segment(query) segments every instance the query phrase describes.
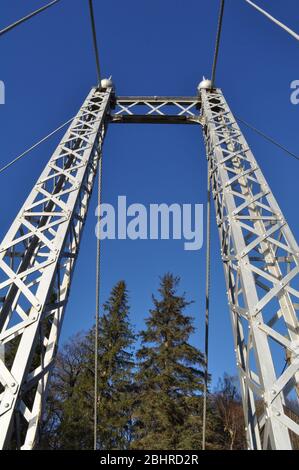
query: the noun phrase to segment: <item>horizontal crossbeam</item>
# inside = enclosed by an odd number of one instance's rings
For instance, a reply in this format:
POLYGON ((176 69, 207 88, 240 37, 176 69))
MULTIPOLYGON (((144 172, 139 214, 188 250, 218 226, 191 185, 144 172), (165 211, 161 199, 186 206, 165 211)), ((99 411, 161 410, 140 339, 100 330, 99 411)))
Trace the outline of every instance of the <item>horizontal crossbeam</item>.
POLYGON ((130 96, 126 97, 116 97, 115 101, 115 105, 110 115, 110 122, 115 123, 139 123, 162 124, 197 124, 201 123, 200 110, 200 99, 198 96, 184 97, 180 96, 176 97, 152 96, 130 96))

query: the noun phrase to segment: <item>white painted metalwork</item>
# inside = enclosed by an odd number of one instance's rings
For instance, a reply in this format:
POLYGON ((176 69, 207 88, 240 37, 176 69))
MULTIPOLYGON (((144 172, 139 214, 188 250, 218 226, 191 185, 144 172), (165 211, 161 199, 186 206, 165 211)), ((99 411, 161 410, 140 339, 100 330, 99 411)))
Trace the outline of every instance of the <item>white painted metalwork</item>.
POLYGON ((0 315, 0 348, 4 346, 4 354, 0 355, 0 448, 12 448, 33 449, 36 440, 49 374, 52 367, 69 292, 72 275, 79 248, 83 228, 105 133, 106 121, 111 99, 112 89, 103 91, 93 88, 45 168, 0 246, 0 292, 2 307, 0 315))
POLYGON ((207 154, 211 167, 212 187, 221 244, 221 251, 226 280, 228 301, 230 307, 237 362, 240 379, 249 449, 291 449, 295 435, 299 436, 298 401, 299 361, 298 349, 299 341, 298 319, 299 279, 299 247, 267 183, 220 90, 209 90, 201 89, 203 125, 207 154))
POLYGON ((174 124, 183 123, 198 124, 200 121, 200 101, 198 96, 192 97, 151 97, 137 96, 135 97, 117 97, 114 108, 111 114, 111 122, 118 123, 161 123, 174 124))
POLYGON ((33 449, 38 437, 38 428, 46 395, 47 381, 52 368, 76 259, 107 123, 128 122, 190 123, 202 125, 210 168, 211 179, 231 316, 249 448, 254 449, 293 449, 295 435, 299 437, 299 337, 297 312, 299 307, 299 249, 294 237, 220 90, 203 86, 199 88, 200 97, 114 97, 112 88, 92 90, 46 167, 0 246, 0 300, 2 304, 0 315, 0 448, 12 448, 33 449))

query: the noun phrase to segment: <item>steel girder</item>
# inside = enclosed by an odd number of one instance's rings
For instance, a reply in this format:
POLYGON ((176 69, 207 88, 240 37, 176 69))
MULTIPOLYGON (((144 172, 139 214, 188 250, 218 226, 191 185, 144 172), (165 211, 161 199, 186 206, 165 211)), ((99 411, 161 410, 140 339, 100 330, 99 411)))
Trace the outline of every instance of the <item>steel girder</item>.
POLYGON ((291 449, 299 436, 298 402, 299 362, 298 308, 299 288, 299 249, 294 237, 269 187, 220 90, 201 90, 203 124, 206 149, 211 169, 211 181, 221 245, 221 254, 224 268, 241 388, 249 449, 291 449))
POLYGON ((117 97, 115 101, 115 106, 110 118, 112 123, 127 123, 176 124, 198 124, 200 121, 200 100, 199 96, 191 97, 178 97, 136 96, 134 97, 131 96, 127 97, 117 97))
POLYGON ((45 168, 0 246, 0 294, 2 306, 0 314, 0 342, 2 354, 0 354, 0 448, 11 448, 32 449, 36 439, 49 376, 54 360, 73 273, 98 163, 100 158, 112 93, 112 88, 103 91, 93 88, 45 168))

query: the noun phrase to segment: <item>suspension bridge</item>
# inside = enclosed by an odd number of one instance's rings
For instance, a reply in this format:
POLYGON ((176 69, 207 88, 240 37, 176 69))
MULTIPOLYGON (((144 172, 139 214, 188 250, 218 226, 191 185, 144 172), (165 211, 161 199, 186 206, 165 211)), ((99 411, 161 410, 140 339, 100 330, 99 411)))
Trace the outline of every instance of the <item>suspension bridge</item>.
MULTIPOLYGON (((221 0, 211 80, 203 79, 192 96, 118 96, 112 79, 101 76, 95 17, 92 0, 88 0, 98 84, 90 90, 76 115, 0 169, 2 173, 59 130, 69 126, 3 239, 0 248, 0 449, 11 448, 12 441, 17 449, 34 449, 38 443, 38 432, 67 303, 71 290, 72 277, 78 255, 91 194, 98 173, 99 185, 98 202, 101 203, 102 153, 105 136, 110 126, 117 123, 186 124, 201 127, 206 150, 207 164, 207 231, 206 264, 205 400, 202 449, 205 449, 205 423, 208 371, 210 236, 211 198, 214 203, 231 320, 244 414, 248 449, 293 449, 294 436, 299 435, 298 401, 299 395, 299 341, 298 320, 299 298, 299 247, 271 189, 222 92, 216 85, 216 74, 225 2, 221 0), (278 371, 276 365, 278 355, 285 364, 283 371, 278 371), (7 358, 6 352, 12 344, 13 358, 7 358), (277 350, 274 356, 272 346, 274 342, 277 350)), ((251 1, 243 1, 298 41, 299 35, 251 1)), ((55 0, 0 31, 0 37, 57 4, 55 0)), ((96 324, 99 316, 100 262, 100 240, 98 240, 97 255, 96 324)), ((298 157, 273 139, 262 135, 294 157, 298 157)), ((95 406, 95 449, 96 445, 97 414, 95 406)), ((97 354, 95 354, 95 374, 97 370, 97 354)), ((95 385, 95 405, 97 400, 97 389, 95 385)))

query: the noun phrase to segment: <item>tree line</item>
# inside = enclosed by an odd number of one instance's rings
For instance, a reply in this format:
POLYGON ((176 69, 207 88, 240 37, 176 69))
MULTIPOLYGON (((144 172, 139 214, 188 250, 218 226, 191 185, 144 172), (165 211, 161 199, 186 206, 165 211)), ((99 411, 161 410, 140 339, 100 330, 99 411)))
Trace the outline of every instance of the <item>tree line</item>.
MULTIPOLYGON (((130 322, 130 310, 126 283, 120 280, 113 288, 100 317, 98 335, 98 399, 97 403, 98 425, 98 450, 146 449, 155 450, 197 450, 201 448, 204 368, 204 354, 190 343, 190 336, 194 331, 193 318, 186 314, 186 309, 191 303, 184 294, 179 294, 179 278, 171 274, 167 274, 161 278, 158 294, 152 297, 153 305, 145 319, 145 329, 136 335, 130 322)), ((40 433, 40 449, 93 449, 94 369, 94 347, 95 327, 86 333, 79 334, 69 340, 58 354, 52 376, 40 433)), ((216 389, 208 393, 206 449, 243 449, 247 447, 245 438, 242 405, 235 377, 224 374, 216 389)))

